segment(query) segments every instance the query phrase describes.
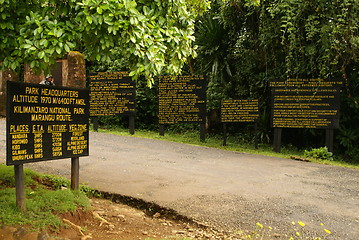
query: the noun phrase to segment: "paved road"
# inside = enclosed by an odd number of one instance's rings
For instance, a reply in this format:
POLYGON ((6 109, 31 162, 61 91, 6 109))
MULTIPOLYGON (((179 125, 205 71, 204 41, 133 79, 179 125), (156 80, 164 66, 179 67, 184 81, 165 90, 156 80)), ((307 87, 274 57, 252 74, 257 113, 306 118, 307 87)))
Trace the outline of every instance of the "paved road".
MULTIPOLYGON (((254 228, 256 221, 272 227, 277 231, 282 232, 292 228, 291 221, 301 221, 307 224, 305 230, 324 233, 323 228, 331 230, 332 234, 328 239, 359 239, 359 171, 345 168, 322 165, 285 159, 234 152, 162 141, 97 133, 90 133, 90 156, 80 158, 80 181, 100 190, 138 198, 171 208, 185 215, 217 227, 233 230, 254 228)), ((66 159, 24 165, 42 172, 70 177, 70 161, 66 159)), ((5 159, 5 121, 0 119, 0 160, 5 159)))

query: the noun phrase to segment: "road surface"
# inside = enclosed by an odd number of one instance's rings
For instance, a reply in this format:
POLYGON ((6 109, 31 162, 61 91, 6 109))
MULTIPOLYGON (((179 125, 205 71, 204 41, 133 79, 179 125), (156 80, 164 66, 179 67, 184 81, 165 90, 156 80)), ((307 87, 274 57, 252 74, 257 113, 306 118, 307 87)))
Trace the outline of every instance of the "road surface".
MULTIPOLYGON (((282 233, 294 228, 291 223, 300 221, 306 223, 305 230, 317 236, 326 235, 324 228, 329 230, 333 233, 327 236, 328 239, 359 239, 359 171, 345 168, 291 160, 215 149, 163 141, 90 132, 90 156, 80 158, 80 181, 100 190, 143 199, 175 210, 179 213, 214 227, 233 231, 244 229, 253 229, 257 222, 272 227, 274 231, 282 233)), ((44 173, 57 174, 70 178, 70 159, 25 164, 29 167, 44 173)), ((0 160, 5 163, 5 120, 0 119, 0 160)))

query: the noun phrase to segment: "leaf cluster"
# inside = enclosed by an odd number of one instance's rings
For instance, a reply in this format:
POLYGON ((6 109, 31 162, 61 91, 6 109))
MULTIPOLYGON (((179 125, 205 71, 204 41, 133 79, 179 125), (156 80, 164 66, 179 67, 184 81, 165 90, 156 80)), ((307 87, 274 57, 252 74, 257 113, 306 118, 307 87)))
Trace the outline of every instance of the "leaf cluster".
POLYGON ((320 148, 313 148, 313 149, 309 151, 307 150, 304 151, 304 156, 306 157, 313 158, 317 160, 328 160, 332 161, 333 159, 333 153, 328 151, 328 148, 326 147, 322 147, 320 148))
POLYGON ((6 0, 1 0, 0 15, 0 62, 2 62, 2 69, 18 70, 23 63, 29 64, 31 68, 39 71, 44 69, 48 71, 56 59, 64 56, 71 50, 77 50, 85 53, 86 57, 91 60, 110 62, 115 54, 128 57, 129 68, 133 76, 145 75, 149 77, 165 72, 176 74, 180 72, 181 68, 189 56, 195 56, 194 45, 194 18, 207 7, 207 2, 192 4, 185 0, 171 1, 151 0, 75 0, 63 1, 49 0, 45 1, 39 0, 24 1, 6 0))

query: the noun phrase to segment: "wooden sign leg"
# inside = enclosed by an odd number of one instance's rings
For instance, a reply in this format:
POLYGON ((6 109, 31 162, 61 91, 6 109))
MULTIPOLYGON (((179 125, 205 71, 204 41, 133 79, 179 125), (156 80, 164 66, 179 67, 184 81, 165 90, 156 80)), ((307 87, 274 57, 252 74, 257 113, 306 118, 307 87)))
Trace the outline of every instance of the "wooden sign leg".
POLYGON ((200 140, 201 142, 205 142, 205 123, 201 123, 200 126, 200 140))
POLYGON ((273 147, 274 145, 273 150, 276 152, 280 152, 281 148, 281 140, 282 132, 282 128, 274 128, 274 136, 273 147))
POLYGON ((26 211, 25 195, 24 184, 24 177, 23 164, 18 164, 20 165, 14 165, 15 177, 16 195, 16 205, 22 212, 26 211))
POLYGON ((98 117, 96 116, 97 117, 93 117, 93 121, 94 131, 98 132, 98 117))
POLYGON ((160 136, 164 136, 165 129, 165 125, 164 124, 160 124, 159 127, 159 134, 160 136))
POLYGON ((227 134, 227 128, 226 123, 223 123, 223 146, 226 146, 227 134))
POLYGON ((135 116, 129 116, 129 133, 132 135, 134 135, 135 131, 135 116))
POLYGON ((254 130, 254 138, 255 136, 254 141, 255 145, 255 149, 258 149, 258 124, 259 126, 258 120, 255 121, 254 130))
POLYGON ((78 190, 79 188, 79 157, 73 157, 75 158, 71 158, 71 189, 74 190, 78 190))
POLYGON ((333 152, 334 144, 334 129, 326 129, 326 147, 327 147, 329 152, 333 152))

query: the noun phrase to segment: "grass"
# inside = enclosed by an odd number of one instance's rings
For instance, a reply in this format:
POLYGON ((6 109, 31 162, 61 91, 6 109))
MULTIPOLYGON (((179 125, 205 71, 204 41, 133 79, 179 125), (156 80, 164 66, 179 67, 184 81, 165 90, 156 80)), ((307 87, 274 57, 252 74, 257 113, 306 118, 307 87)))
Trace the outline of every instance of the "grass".
POLYGON ((25 182, 26 212, 21 212, 16 205, 16 200, 13 168, 8 166, 0 165, 0 223, 10 226, 15 225, 27 225, 36 230, 50 228, 55 231, 58 230, 61 225, 61 221, 57 214, 68 212, 73 212, 80 208, 85 210, 90 208, 90 203, 85 193, 78 191, 72 191, 65 187, 69 185, 69 181, 64 179, 61 180, 65 186, 56 185, 52 185, 52 182, 56 179, 60 182, 60 177, 45 175, 41 175, 28 169, 24 169, 25 182))
POLYGON ((206 135, 206 142, 201 142, 199 138, 199 131, 184 131, 180 133, 177 133, 173 131, 169 131, 165 132, 165 136, 160 136, 158 132, 139 129, 136 128, 135 135, 130 135, 128 129, 117 127, 111 127, 109 128, 99 128, 99 132, 112 134, 124 136, 128 136, 145 138, 161 140, 182 143, 191 145, 208 147, 231 151, 241 152, 266 156, 285 158, 290 158, 294 156, 304 159, 307 159, 312 162, 329 165, 338 166, 356 169, 359 169, 359 163, 348 163, 335 156, 334 155, 334 160, 330 160, 310 158, 305 157, 303 151, 300 151, 294 147, 290 146, 282 146, 280 154, 273 151, 273 146, 269 144, 258 144, 258 149, 255 149, 254 143, 231 136, 227 136, 227 145, 223 147, 223 140, 222 136, 216 135, 206 135))

